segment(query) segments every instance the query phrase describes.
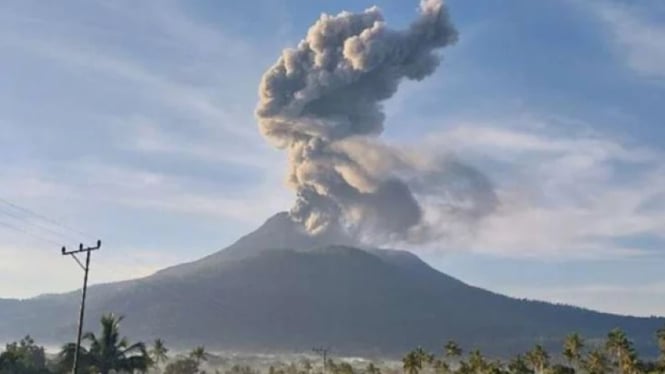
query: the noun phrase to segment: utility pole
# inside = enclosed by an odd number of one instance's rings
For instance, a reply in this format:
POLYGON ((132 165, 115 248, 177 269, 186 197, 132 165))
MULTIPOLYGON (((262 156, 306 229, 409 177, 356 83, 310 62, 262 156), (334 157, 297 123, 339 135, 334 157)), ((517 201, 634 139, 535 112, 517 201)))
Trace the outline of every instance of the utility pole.
POLYGON ((64 245, 61 250, 62 255, 71 255, 84 272, 84 277, 82 293, 82 297, 79 316, 75 353, 72 371, 73 374, 77 374, 79 359, 84 316, 87 287, 90 259, 90 252, 101 248, 101 240, 98 240, 95 247, 84 247, 82 243, 77 250, 67 251, 64 245), (85 266, 76 256, 77 253, 82 253, 86 253, 85 266))
POLYGON ((323 362, 323 374, 326 374, 327 364, 327 356, 330 350, 329 348, 320 347, 316 347, 312 349, 317 354, 321 355, 323 362))

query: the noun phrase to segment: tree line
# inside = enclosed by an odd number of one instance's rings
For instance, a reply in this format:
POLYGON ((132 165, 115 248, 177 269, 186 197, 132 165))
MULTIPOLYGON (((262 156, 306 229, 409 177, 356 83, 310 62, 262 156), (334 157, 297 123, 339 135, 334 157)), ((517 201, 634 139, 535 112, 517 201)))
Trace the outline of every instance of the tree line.
POLYGON ((487 359, 479 350, 474 350, 465 356, 457 343, 450 341, 444 346, 440 357, 428 352, 421 348, 417 348, 407 353, 402 360, 404 374, 573 374, 577 373, 594 374, 665 374, 665 326, 655 333, 660 352, 659 358, 652 360, 641 360, 632 343, 623 331, 616 329, 610 331, 602 344, 587 344, 581 334, 573 333, 565 337, 558 362, 554 362, 552 356, 542 345, 536 344, 530 351, 517 355, 508 361, 487 359))
MULTIPOLYGON (((191 374, 204 373, 199 370, 202 363, 207 360, 208 354, 203 346, 196 347, 186 356, 169 361, 169 350, 161 339, 156 339, 149 348, 144 342, 130 343, 127 338, 120 335, 120 324, 124 317, 107 314, 100 319, 101 329, 99 335, 89 332, 84 334, 79 354, 79 374, 96 374, 145 373, 152 372, 168 374, 191 374)), ((65 344, 55 358, 48 359, 43 347, 36 344, 29 335, 17 342, 7 344, 4 351, 0 355, 0 374, 58 374, 71 373, 77 344, 72 342, 65 344)))
MULTIPOLYGON (((281 367, 270 366, 267 370, 256 369, 248 365, 233 365, 225 374, 285 374, 399 374, 489 374, 665 374, 665 326, 655 334, 660 352, 659 357, 649 360, 640 358, 632 342, 623 331, 616 329, 609 332, 602 343, 587 343, 581 335, 574 333, 565 338, 560 352, 550 353, 541 345, 535 345, 530 351, 517 355, 509 360, 497 360, 486 357, 477 349, 467 353, 454 341, 447 342, 437 355, 419 347, 405 354, 401 361, 401 370, 369 362, 366 367, 358 368, 347 362, 329 359, 321 368, 316 368, 307 360, 281 367)), ((163 340, 157 339, 149 346, 142 342, 130 343, 128 339, 120 335, 121 316, 108 314, 101 317, 99 335, 89 332, 84 335, 79 358, 79 374, 143 373, 188 374, 207 373, 200 367, 210 357, 203 346, 196 347, 187 355, 180 355, 172 359, 163 340)), ((0 355, 0 374, 50 374, 71 373, 76 343, 66 343, 55 357, 48 358, 43 347, 37 345, 31 337, 27 336, 19 341, 8 344, 0 355)))

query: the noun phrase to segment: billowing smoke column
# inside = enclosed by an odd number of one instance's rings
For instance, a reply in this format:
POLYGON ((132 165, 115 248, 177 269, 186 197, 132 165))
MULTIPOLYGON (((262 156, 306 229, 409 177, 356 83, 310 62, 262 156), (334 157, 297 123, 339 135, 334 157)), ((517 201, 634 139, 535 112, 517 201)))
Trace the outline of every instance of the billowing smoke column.
POLYGON ((378 234, 388 234, 394 238, 404 238, 417 229, 422 231, 423 212, 406 179, 399 177, 419 169, 419 162, 372 139, 383 131, 384 114, 381 102, 394 95, 402 79, 420 80, 433 73, 439 64, 436 50, 455 42, 457 35, 441 0, 422 0, 419 17, 406 30, 398 31, 387 28, 379 8, 373 7, 359 14, 344 12, 336 16, 322 15, 295 49, 286 49, 276 63, 264 74, 260 87, 260 101, 256 112, 262 134, 278 147, 288 150, 289 161, 288 182, 297 192, 297 201, 291 212, 292 219, 302 223, 311 233, 319 233, 336 224, 349 230, 378 234))

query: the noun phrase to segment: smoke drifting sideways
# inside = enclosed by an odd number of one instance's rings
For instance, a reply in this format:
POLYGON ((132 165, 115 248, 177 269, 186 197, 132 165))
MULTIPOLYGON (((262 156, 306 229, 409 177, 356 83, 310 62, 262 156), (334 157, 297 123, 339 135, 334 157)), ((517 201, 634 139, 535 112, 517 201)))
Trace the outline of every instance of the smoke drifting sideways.
POLYGON ((292 219, 302 224, 312 235, 343 228, 345 232, 365 241, 420 243, 437 239, 446 234, 445 228, 456 222, 473 220, 490 212, 498 202, 491 184, 480 172, 448 157, 428 157, 409 150, 392 147, 379 141, 385 118, 382 102, 394 95, 403 79, 420 81, 433 73, 441 61, 436 51, 457 41, 457 33, 449 20, 448 12, 441 0, 424 0, 420 2, 419 17, 405 30, 393 30, 387 27, 380 10, 374 7, 357 14, 343 12, 335 16, 323 14, 295 49, 286 49, 272 67, 263 76, 259 90, 260 99, 256 112, 261 133, 275 146, 288 152, 289 162, 287 184, 297 192, 297 200, 290 212, 292 219))

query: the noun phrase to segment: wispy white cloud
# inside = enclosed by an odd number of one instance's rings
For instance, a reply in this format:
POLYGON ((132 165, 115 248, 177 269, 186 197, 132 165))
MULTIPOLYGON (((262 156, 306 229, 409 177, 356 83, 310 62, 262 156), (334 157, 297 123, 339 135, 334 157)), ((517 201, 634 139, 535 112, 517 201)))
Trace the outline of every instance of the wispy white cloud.
POLYGON ((286 202, 290 200, 285 188, 280 194, 279 187, 280 176, 268 173, 264 180, 251 186, 244 186, 242 190, 229 190, 223 193, 217 192, 197 191, 195 187, 196 181, 189 181, 184 178, 127 168, 98 167, 93 165, 86 166, 83 170, 82 179, 88 178, 90 184, 105 192, 101 194, 83 189, 80 193, 86 194, 86 198, 133 208, 149 208, 156 212, 163 211, 178 212, 221 220, 229 219, 247 223, 252 223, 265 218, 288 206, 286 202), (102 169, 104 178, 95 178, 102 169))
POLYGON ((224 191, 223 185, 219 185, 218 189, 200 188, 197 177, 188 177, 144 170, 139 167, 132 167, 104 164, 93 162, 84 163, 68 168, 68 180, 64 181, 41 172, 7 169, 1 174, 4 182, 0 192, 4 197, 18 201, 65 201, 77 205, 114 205, 118 207, 152 209, 156 215, 161 211, 180 212, 211 219, 227 219, 253 223, 289 206, 290 197, 286 188, 281 188, 281 170, 275 168, 264 173, 261 179, 249 186, 242 185, 242 189, 228 188, 224 191))
POLYGON ((24 35, 11 37, 5 33, 0 39, 0 43, 6 48, 11 47, 38 54, 71 69, 86 69, 106 75, 107 79, 122 79, 132 81, 135 85, 127 88, 138 87, 140 91, 132 93, 146 95, 152 99, 157 99, 174 111, 182 111, 193 118, 198 119, 198 123, 208 126, 208 130, 222 132, 244 140, 257 138, 254 129, 250 127, 238 125, 237 117, 233 117, 228 111, 204 90, 189 84, 178 82, 173 78, 169 78, 155 74, 140 64, 108 54, 90 45, 76 45, 73 41, 53 40, 46 40, 42 38, 33 38, 24 35))
POLYGON ((665 227, 665 156, 662 152, 586 131, 562 131, 559 124, 541 120, 536 132, 532 126, 516 126, 521 120, 473 122, 458 124, 443 132, 430 136, 428 152, 451 152, 463 159, 473 160, 478 167, 488 173, 493 181, 500 201, 497 211, 486 217, 470 231, 463 231, 436 246, 519 257, 598 258, 633 256, 644 254, 640 246, 623 239, 627 237, 648 236, 663 238, 665 227), (643 209, 648 206, 655 209, 643 209))
POLYGON ((198 138, 182 138, 181 134, 169 132, 152 119, 144 117, 133 117, 120 121, 114 119, 118 126, 127 126, 127 134, 119 140, 118 147, 131 151, 162 155, 169 154, 205 162, 216 162, 260 169, 267 169, 274 168, 276 161, 274 155, 277 152, 259 144, 248 152, 248 145, 235 142, 224 142, 220 139, 198 138))
MULTIPOLYGON (((226 34, 221 28, 208 25, 185 14, 177 2, 146 2, 137 9, 120 6, 106 2, 90 2, 85 8, 72 15, 74 23, 62 24, 39 8, 28 17, 25 12, 27 8, 5 12, 0 42, 9 52, 27 53, 26 60, 39 58, 62 69, 76 71, 75 83, 95 90, 108 83, 126 85, 120 93, 123 102, 147 100, 158 102, 157 108, 128 108, 119 103, 111 114, 99 114, 92 108, 77 108, 81 113, 89 112, 94 121, 68 124, 74 128, 96 127, 105 136, 97 138, 99 151, 91 154, 92 148, 84 147, 70 160, 53 160, 48 149, 62 147, 57 136, 31 154, 32 163, 17 167, 14 176, 5 175, 6 186, 20 184, 33 187, 15 193, 54 193, 53 197, 64 196, 81 186, 70 186, 70 176, 56 175, 55 169, 70 170, 86 162, 94 164, 97 172, 104 171, 118 177, 115 186, 128 176, 138 185, 169 186, 192 201, 205 200, 218 202, 207 206, 206 211, 224 207, 219 196, 203 196, 192 189, 193 177, 166 170, 153 170, 144 157, 173 156, 189 162, 214 164, 234 168, 244 168, 259 181, 265 179, 280 163, 260 138, 252 116, 255 97, 233 95, 238 88, 259 75, 263 66, 256 54, 261 46, 226 34), (124 50, 122 45, 100 42, 89 36, 107 40, 141 38, 147 35, 163 38, 163 42, 179 48, 166 59, 160 59, 162 43, 155 43, 145 56, 128 44, 124 50), (123 27, 107 29, 102 25, 92 27, 82 15, 100 10, 123 27), (182 65, 173 64, 172 59, 184 64, 192 63, 197 67, 193 71, 182 65), (207 59, 199 58, 204 51, 207 59), (234 72, 220 75, 219 71, 234 72), (95 82, 87 82, 92 75, 95 82)), ((5 128, 11 129, 39 126, 10 120, 5 128)), ((98 181, 92 170, 80 174, 81 180, 98 181)), ((63 94, 75 97, 80 94, 63 87, 63 94)), ((153 191, 152 197, 161 196, 160 191, 153 191)), ((15 137, 6 142, 21 142, 15 137)), ((241 91, 255 92, 253 87, 241 91)), ((234 205, 230 211, 238 212, 234 205)), ((82 196, 79 190, 73 195, 82 196)), ((56 122, 58 113, 53 113, 56 122)))
POLYGON ((605 22, 615 45, 615 52, 625 60, 628 66, 643 75, 658 78, 665 78, 665 27, 662 22, 662 18, 665 14, 665 9, 658 7, 657 3, 645 1, 624 4, 615 2, 593 2, 591 8, 601 20, 605 22), (651 10, 660 11, 660 21, 652 14, 651 10))

